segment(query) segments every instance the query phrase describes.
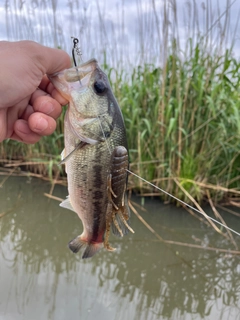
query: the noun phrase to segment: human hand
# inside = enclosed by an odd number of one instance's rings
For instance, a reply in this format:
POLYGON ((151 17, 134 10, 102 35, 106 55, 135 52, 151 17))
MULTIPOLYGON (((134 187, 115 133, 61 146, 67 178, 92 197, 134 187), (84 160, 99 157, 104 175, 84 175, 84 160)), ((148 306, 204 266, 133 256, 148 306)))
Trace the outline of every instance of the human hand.
POLYGON ((5 139, 9 138, 27 143, 35 143, 40 140, 41 136, 52 134, 56 128, 56 119, 61 115, 61 105, 67 104, 67 100, 60 95, 47 78, 46 74, 52 74, 70 67, 70 58, 67 53, 61 50, 46 47, 31 41, 24 41, 14 42, 0 41, 0 137, 0 142, 5 139))

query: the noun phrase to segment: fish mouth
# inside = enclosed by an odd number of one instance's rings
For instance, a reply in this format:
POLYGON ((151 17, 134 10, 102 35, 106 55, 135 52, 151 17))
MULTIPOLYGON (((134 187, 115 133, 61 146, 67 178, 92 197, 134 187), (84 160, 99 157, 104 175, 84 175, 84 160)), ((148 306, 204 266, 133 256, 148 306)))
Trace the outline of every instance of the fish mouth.
POLYGON ((96 69, 98 65, 98 64, 97 60, 93 58, 93 59, 88 60, 88 61, 81 64, 77 67, 73 67, 69 69, 65 70, 65 80, 68 82, 73 82, 80 81, 86 77, 84 76, 88 76, 89 77, 96 69))
POLYGON ((88 61, 84 62, 79 65, 79 68, 83 68, 83 67, 95 64, 98 64, 97 60, 94 58, 89 59, 88 61))
POLYGON ((64 97, 68 100, 70 100, 71 96, 70 91, 72 90, 70 89, 84 90, 87 86, 88 88, 92 75, 98 67, 98 63, 96 59, 91 59, 75 67, 70 68, 59 72, 53 73, 55 74, 48 75, 48 77, 55 87, 62 95, 64 97))

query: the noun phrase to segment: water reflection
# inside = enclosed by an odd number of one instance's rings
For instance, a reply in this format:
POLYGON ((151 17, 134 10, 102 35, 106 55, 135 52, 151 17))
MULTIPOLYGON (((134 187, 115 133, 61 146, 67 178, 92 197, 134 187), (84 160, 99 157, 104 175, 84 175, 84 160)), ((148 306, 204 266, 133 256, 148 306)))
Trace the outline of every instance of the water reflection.
MULTIPOLYGON (((67 248, 68 241, 81 232, 81 225, 77 217, 71 212, 60 208, 57 202, 42 196, 51 188, 48 184, 35 180, 30 181, 24 178, 10 178, 0 191, 1 212, 7 210, 16 204, 16 208, 0 220, 1 241, 0 246, 0 319, 59 319, 71 319, 75 317, 79 319, 210 319, 240 319, 240 262, 238 257, 225 254, 174 246, 169 247, 155 240, 151 233, 133 216, 132 221, 136 233, 121 240, 112 237, 111 241, 118 250, 113 253, 102 251, 90 260, 82 261, 79 255, 73 255, 67 248), (17 200, 19 193, 22 197, 17 200)), ((185 241, 193 235, 201 239, 205 238, 213 245, 227 248, 229 243, 181 210, 161 206, 157 201, 147 201, 148 212, 144 214, 146 219, 163 237, 185 241), (169 229, 175 226, 174 233, 169 229)), ((55 195, 64 198, 66 194, 66 188, 55 187, 55 195)), ((235 228, 239 222, 233 217, 235 228)))

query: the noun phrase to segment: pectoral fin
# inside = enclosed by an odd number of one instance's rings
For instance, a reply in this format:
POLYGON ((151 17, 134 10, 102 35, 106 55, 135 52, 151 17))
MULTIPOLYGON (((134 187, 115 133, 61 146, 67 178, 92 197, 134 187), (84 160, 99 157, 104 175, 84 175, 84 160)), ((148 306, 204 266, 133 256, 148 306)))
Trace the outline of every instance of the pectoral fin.
POLYGON ((61 155, 61 161, 58 165, 64 164, 64 163, 70 159, 70 158, 74 153, 85 145, 86 145, 86 142, 80 141, 74 149, 66 156, 65 148, 62 152, 61 155))

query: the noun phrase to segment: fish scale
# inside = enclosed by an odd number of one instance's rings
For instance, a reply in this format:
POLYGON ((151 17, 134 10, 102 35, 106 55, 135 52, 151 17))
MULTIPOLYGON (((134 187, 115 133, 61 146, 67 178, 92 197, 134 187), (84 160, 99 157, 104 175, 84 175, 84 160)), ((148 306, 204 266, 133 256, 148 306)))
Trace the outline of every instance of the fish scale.
POLYGON ((75 67, 48 77, 63 96, 70 102, 65 116, 64 127, 64 139, 65 149, 62 155, 67 175, 69 196, 60 205, 76 212, 83 223, 83 231, 81 235, 69 242, 69 248, 76 253, 83 247, 85 248, 82 258, 90 258, 103 247, 110 251, 114 250, 108 243, 110 224, 115 235, 124 235, 132 230, 126 222, 129 218, 129 210, 125 194, 127 179, 127 175, 117 184, 112 184, 111 177, 116 178, 116 165, 111 155, 118 154, 119 147, 127 154, 128 148, 124 123, 121 111, 113 94, 106 75, 99 67, 96 60, 92 59, 78 67, 78 73, 75 67), (116 209, 122 203, 121 212, 116 209))

